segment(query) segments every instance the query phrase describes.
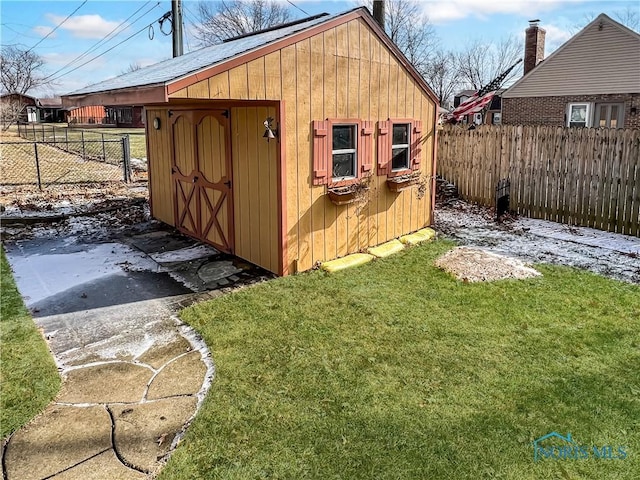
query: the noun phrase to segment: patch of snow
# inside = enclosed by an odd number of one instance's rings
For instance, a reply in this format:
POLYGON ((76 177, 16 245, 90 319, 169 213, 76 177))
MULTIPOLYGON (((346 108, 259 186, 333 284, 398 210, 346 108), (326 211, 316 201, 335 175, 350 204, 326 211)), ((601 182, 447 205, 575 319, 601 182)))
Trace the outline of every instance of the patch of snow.
POLYGON ((143 254, 125 245, 118 243, 104 243, 93 245, 85 251, 66 253, 48 253, 44 252, 26 255, 21 255, 14 251, 10 253, 12 266, 18 287, 25 299, 28 307, 46 298, 79 285, 111 275, 123 272, 123 266, 130 270, 154 270, 158 267, 143 254))
POLYGON ((640 284, 640 255, 636 253, 640 240, 635 238, 582 227, 572 227, 548 221, 522 218, 503 222, 496 222, 493 213, 489 209, 468 204, 460 200, 437 206, 435 212, 434 227, 443 235, 452 239, 462 245, 476 247, 483 250, 520 259, 530 263, 548 263, 576 267, 619 280, 640 284))
POLYGON ((607 232, 585 227, 575 227, 542 220, 526 218, 519 218, 513 225, 519 227, 528 228, 536 235, 554 239, 568 241, 605 249, 627 254, 636 255, 640 255, 640 238, 619 234, 607 232))

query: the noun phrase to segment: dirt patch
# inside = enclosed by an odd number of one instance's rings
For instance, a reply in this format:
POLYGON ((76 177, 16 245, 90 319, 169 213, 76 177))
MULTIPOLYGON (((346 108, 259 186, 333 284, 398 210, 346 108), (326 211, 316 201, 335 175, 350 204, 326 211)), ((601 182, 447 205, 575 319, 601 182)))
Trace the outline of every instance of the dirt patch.
POLYGON ((55 189, 41 191, 34 187, 22 187, 18 189, 4 190, 0 189, 0 205, 2 225, 1 231, 3 240, 15 240, 35 237, 74 236, 104 241, 124 233, 135 233, 149 228, 149 223, 156 223, 150 216, 146 186, 93 184, 80 186, 60 186, 55 189))
POLYGON ((449 199, 436 205, 434 227, 440 235, 454 240, 459 244, 518 259, 530 264, 545 263, 569 266, 587 270, 612 278, 632 283, 640 284, 640 239, 582 227, 575 227, 548 221, 506 216, 498 223, 495 218, 495 212, 490 209, 474 205, 455 199, 449 199))
POLYGON ((507 279, 524 279, 542 275, 538 271, 526 265, 520 260, 469 247, 456 247, 436 260, 435 265, 463 282, 472 282, 493 281, 507 279))

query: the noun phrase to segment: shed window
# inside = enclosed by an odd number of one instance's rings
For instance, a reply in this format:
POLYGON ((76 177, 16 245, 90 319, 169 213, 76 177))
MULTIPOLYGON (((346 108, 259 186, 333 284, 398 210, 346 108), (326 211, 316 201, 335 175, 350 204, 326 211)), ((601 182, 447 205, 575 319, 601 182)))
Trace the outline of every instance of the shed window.
POLYGON ((386 121, 378 121, 378 148, 377 153, 378 165, 377 174, 392 177, 406 174, 408 169, 415 171, 420 169, 422 150, 422 121, 413 119, 390 119, 386 121))
POLYGON ((573 103, 568 105, 567 126, 572 127, 587 127, 591 126, 590 117, 590 103, 573 103))
POLYGON ((357 130, 358 126, 354 124, 345 125, 341 124, 334 124, 332 127, 332 178, 334 182, 357 177, 357 130))
POLYGON ((363 175, 369 175, 372 168, 374 151, 372 146, 374 130, 374 122, 355 119, 327 119, 312 121, 313 135, 313 174, 312 181, 314 185, 344 186, 359 182, 363 175))
POLYGON ((393 124, 392 151, 392 172, 409 169, 410 165, 409 161, 410 141, 410 124, 393 124))

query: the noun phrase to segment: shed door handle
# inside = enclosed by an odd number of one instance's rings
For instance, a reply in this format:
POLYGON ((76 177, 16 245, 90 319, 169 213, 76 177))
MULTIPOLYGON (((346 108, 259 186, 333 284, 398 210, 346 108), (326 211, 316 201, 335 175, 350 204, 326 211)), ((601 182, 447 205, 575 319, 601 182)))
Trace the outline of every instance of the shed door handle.
POLYGON ((226 182, 223 182, 225 186, 226 185, 229 188, 231 188, 232 183, 231 180, 227 180, 226 182))

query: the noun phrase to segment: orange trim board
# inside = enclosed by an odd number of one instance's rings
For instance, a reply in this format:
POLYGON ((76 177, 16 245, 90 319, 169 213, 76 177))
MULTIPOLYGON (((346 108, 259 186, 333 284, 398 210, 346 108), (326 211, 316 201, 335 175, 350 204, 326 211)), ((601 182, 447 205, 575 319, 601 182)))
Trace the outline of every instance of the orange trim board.
POLYGON ((279 275, 284 276, 289 275, 288 258, 287 214, 286 183, 286 143, 284 140, 286 136, 285 102, 281 101, 277 103, 276 112, 279 124, 278 123, 279 130, 278 141, 280 146, 279 150, 278 169, 278 183, 279 187, 278 204, 279 215, 278 224, 280 236, 279 247, 279 275))

